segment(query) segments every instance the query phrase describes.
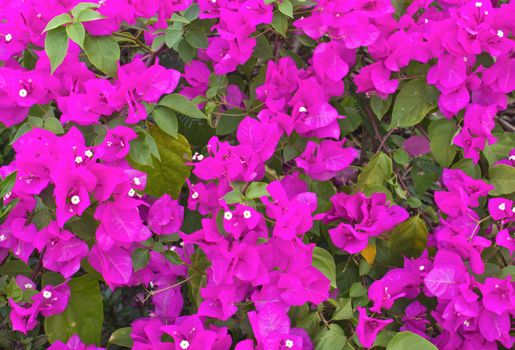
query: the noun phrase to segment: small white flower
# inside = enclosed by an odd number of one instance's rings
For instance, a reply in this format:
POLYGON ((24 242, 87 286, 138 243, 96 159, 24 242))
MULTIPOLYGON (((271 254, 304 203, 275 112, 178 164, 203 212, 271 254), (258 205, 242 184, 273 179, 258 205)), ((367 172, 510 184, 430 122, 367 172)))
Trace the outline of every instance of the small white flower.
POLYGON ((427 19, 428 18, 424 19, 424 23, 426 24, 430 21, 427 19))
POLYGON ((482 2, 479 2, 479 1, 475 3, 475 7, 479 8, 482 7, 483 3, 482 5, 482 2))
POLYGON ((249 210, 245 210, 243 213, 244 218, 247 219, 251 218, 251 216, 252 216, 250 211, 249 210))
POLYGON ((191 196, 193 199, 197 199, 199 196, 198 192, 193 192, 191 196))
POLYGON ((180 345, 180 348, 184 350, 188 349, 190 346, 190 344, 188 340, 182 340, 179 345, 180 345))
POLYGON ((292 340, 288 339, 285 342, 285 347, 289 349, 293 347, 294 343, 292 340))
POLYGON ((131 197, 132 197, 136 194, 135 190, 131 188, 128 192, 128 196, 131 197))
POLYGON ((419 268, 420 271, 423 271, 425 268, 425 266, 421 265, 419 268))
POLYGON ((505 37, 504 36, 504 32, 502 30, 498 30, 497 32, 497 36, 501 38, 505 37))
POLYGON ((107 143, 106 143, 108 147, 111 147, 112 146, 112 142, 111 141, 107 141, 107 143))
POLYGON ((40 13, 39 13, 35 16, 38 18, 42 18, 42 14, 40 13))
POLYGON ((75 163, 79 164, 82 163, 83 159, 81 156, 77 156, 75 159, 75 163))
POLYGON ((226 211, 225 213, 224 211, 224 219, 227 220, 231 220, 233 216, 231 212, 230 211, 226 211))
POLYGON ((515 155, 510 155, 508 159, 511 161, 515 161, 515 155))
POLYGON ((211 1, 213 4, 217 2, 217 0, 211 0, 211 1))
POLYGON ((205 157, 201 154, 200 153, 197 157, 198 162, 199 161, 202 161, 204 158, 205 157))
POLYGON ((43 297, 46 299, 48 299, 52 297, 52 293, 49 291, 44 291, 43 293, 43 297))
POLYGON ((27 289, 32 289, 33 287, 34 286, 30 283, 26 283, 25 285, 24 283, 24 288, 27 289))
POLYGON ((462 323, 467 327, 469 327, 470 326, 470 322, 467 320, 466 320, 462 323))
POLYGON ((506 209, 506 205, 503 201, 503 203, 501 203, 498 207, 499 210, 504 211, 506 209))
POLYGON ((12 193, 13 192, 9 192, 5 194, 3 198, 5 200, 9 199, 11 197, 12 193))
POLYGON ((91 150, 87 150, 83 153, 89 158, 92 158, 93 156, 93 152, 91 150))
POLYGON ((80 197, 77 195, 75 195, 71 197, 71 203, 75 205, 79 204, 80 202, 80 197))
POLYGON ((0 237, 0 241, 5 241, 7 239, 5 235, 3 234, 1 234, 0 237))
POLYGON ((19 90, 19 96, 23 98, 24 98, 28 95, 28 91, 25 89, 23 88, 19 90))
POLYGON ((9 33, 5 35, 5 41, 8 42, 12 41, 12 34, 9 33))
POLYGON ((306 113, 307 111, 306 107, 302 106, 297 110, 301 113, 306 113))
POLYGON ((138 177, 134 177, 133 179, 133 183, 138 186, 141 185, 141 181, 138 177))
POLYGON ((500 287, 499 284, 495 284, 494 287, 497 289, 500 287))

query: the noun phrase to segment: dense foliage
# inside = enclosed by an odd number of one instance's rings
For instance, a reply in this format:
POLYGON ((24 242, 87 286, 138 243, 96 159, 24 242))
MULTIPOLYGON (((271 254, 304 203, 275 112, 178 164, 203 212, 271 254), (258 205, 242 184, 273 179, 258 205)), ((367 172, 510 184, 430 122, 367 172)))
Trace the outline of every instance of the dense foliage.
POLYGON ((96 3, 73 0, 0 0, 0 202, 0 349, 82 349, 269 350, 434 349, 487 350, 512 348, 515 310, 514 258, 515 242, 515 128, 513 107, 515 84, 515 2, 498 0, 100 0, 96 3))

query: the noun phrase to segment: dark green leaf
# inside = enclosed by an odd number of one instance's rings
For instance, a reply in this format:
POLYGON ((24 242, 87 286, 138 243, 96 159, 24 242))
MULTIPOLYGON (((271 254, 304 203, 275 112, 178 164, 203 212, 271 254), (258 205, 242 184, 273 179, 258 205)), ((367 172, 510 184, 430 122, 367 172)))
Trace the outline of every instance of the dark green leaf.
POLYGON ((138 271, 146 267, 149 261, 150 255, 149 251, 147 249, 143 248, 137 248, 132 254, 132 263, 134 271, 138 271))
POLYGON ((65 343, 71 335, 77 334, 84 343, 89 344, 100 344, 104 314, 103 311, 103 304, 98 281, 87 274, 73 279, 68 284, 71 290, 71 295, 67 307, 63 313, 51 316, 45 318, 45 331, 51 344, 59 339, 65 343))
POLYGON ((183 262, 180 256, 173 250, 166 250, 164 253, 165 258, 173 264, 176 265, 182 265, 183 263, 183 262))
POLYGON ((134 167, 147 173, 147 181, 146 192, 150 195, 158 197, 167 193, 176 199, 186 179, 190 173, 190 169, 185 163, 191 161, 192 154, 190 146, 187 140, 183 136, 179 134, 177 139, 174 138, 161 131, 157 126, 151 125, 149 130, 151 135, 156 142, 159 153, 161 157, 161 161, 152 156, 153 168, 148 166, 131 162, 134 167))
POLYGON ((170 28, 166 30, 165 37, 165 44, 170 48, 174 46, 175 44, 179 42, 184 34, 184 30, 181 28, 170 28))
POLYGON ((426 249, 428 230, 424 221, 419 216, 415 216, 400 224, 391 232, 387 243, 392 255, 396 260, 398 262, 402 262, 402 257, 406 256, 409 257, 417 257, 426 249))
POLYGON ((188 63, 192 61, 195 56, 197 52, 198 51, 185 40, 181 40, 179 44, 178 49, 179 56, 184 62, 188 63))
POLYGON ((370 105, 372 110, 378 119, 381 120, 388 111, 391 105, 392 101, 392 95, 390 95, 384 100, 380 98, 375 95, 373 95, 370 100, 370 105))
POLYGON ((14 277, 18 275, 30 276, 32 271, 29 266, 22 261, 14 259, 13 260, 9 260, 9 261, 0 266, 0 275, 6 275, 12 277, 14 277))
POLYGON ((259 182, 252 182, 249 186, 247 190, 245 192, 245 197, 250 199, 254 199, 266 196, 270 196, 266 188, 268 185, 267 183, 259 182))
POLYGON ((515 133, 494 133, 493 136, 497 138, 497 142, 492 145, 486 144, 483 153, 488 162, 491 167, 498 161, 509 157, 509 153, 513 147, 515 143, 515 133))
POLYGON ((287 16, 279 12, 274 14, 272 24, 273 29, 284 37, 286 37, 286 34, 288 26, 288 18, 287 16))

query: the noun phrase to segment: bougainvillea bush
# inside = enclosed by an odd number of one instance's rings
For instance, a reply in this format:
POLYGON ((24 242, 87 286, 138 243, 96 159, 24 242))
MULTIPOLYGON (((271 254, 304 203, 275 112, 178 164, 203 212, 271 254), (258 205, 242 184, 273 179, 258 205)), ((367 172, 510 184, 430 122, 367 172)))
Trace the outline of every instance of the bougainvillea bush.
POLYGON ((364 349, 411 350, 478 350, 510 349, 514 346, 515 286, 515 121, 515 2, 498 0, 101 0, 95 3, 70 0, 1 0, 0 5, 0 203, 0 349, 279 350, 341 350, 364 349))

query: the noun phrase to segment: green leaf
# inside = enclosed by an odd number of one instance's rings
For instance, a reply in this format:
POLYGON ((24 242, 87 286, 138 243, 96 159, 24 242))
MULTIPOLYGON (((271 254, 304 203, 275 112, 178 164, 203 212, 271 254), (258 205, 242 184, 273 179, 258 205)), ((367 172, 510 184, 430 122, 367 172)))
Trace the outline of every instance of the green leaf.
POLYGON ((428 232, 425 222, 417 215, 400 224, 391 231, 387 244, 391 252, 391 256, 395 258, 397 262, 401 262, 403 256, 412 257, 417 257, 426 249, 428 232))
POLYGON ((104 73, 111 76, 116 76, 117 64, 120 58, 120 48, 117 42, 110 36, 91 36, 87 35, 84 41, 84 50, 90 62, 98 69, 104 73))
POLYGON ((56 118, 54 117, 50 117, 44 120, 43 128, 47 130, 51 131, 56 134, 59 135, 64 133, 64 130, 62 126, 60 121, 56 118))
POLYGON ((381 152, 379 152, 371 158, 367 165, 363 168, 362 172, 358 176, 358 181, 356 185, 357 188, 363 191, 369 187, 376 185, 382 185, 393 176, 393 167, 391 159, 385 154, 381 152))
POLYGON ((281 13, 275 13, 273 17, 272 24, 273 29, 284 37, 286 37, 286 34, 288 26, 288 17, 281 13))
POLYGON ((494 133, 493 136, 497 138, 497 142, 491 145, 487 143, 483 151, 483 154, 487 160, 490 166, 492 166, 498 161, 509 157, 509 153, 513 147, 515 143, 515 133, 494 133))
POLYGON ((185 40, 183 40, 179 43, 178 50, 179 56, 184 62, 188 63, 192 61, 195 56, 197 52, 198 51, 185 40))
POLYGON ((224 116, 223 114, 218 121, 216 125, 216 135, 227 135, 233 133, 237 128, 239 124, 245 117, 240 115, 230 115, 231 114, 241 113, 240 111, 233 109, 235 110, 229 110, 224 112, 224 116), (226 116, 225 114, 230 114, 226 116))
POLYGON ((17 173, 16 170, 5 177, 0 183, 0 197, 2 198, 7 194, 11 192, 13 188, 16 181, 16 177, 17 173))
POLYGON ((407 152, 403 149, 396 149, 393 154, 393 160, 398 164, 403 165, 408 163, 409 161, 409 156, 407 152))
POLYGON ((85 29, 82 23, 73 23, 75 24, 68 25, 66 28, 66 32, 69 38, 77 44, 82 48, 84 43, 85 35, 85 29))
POLYGON ((184 18, 185 18, 190 21, 192 21, 198 18, 200 11, 198 4, 194 3, 189 7, 189 8, 184 11, 184 18))
POLYGON ((131 160, 142 165, 152 167, 154 166, 150 149, 150 147, 146 141, 146 137, 138 137, 138 138, 130 142, 130 151, 129 155, 131 160))
POLYGON ((182 265, 183 263, 183 262, 180 256, 173 250, 166 250, 164 253, 165 258, 173 264, 176 265, 182 265))
POLYGON ((62 62, 63 62, 68 50, 68 44, 69 46, 68 37, 66 31, 64 27, 58 27, 47 32, 45 40, 45 52, 46 52, 51 64, 51 73, 53 73, 62 62))
POLYGON ((249 186, 247 190, 245 192, 245 197, 250 199, 254 199, 266 196, 269 196, 269 193, 266 188, 268 185, 267 183, 259 182, 252 182, 249 186))
POLYGON ((317 246, 314 249, 312 259, 312 265, 325 275, 329 279, 331 283, 331 287, 336 288, 336 268, 334 259, 332 255, 326 250, 317 246))
POLYGON ((293 7, 291 2, 289 1, 291 0, 282 0, 282 1, 278 3, 278 8, 280 12, 287 16, 291 18, 293 18, 293 7))
POLYGON ((252 55, 254 58, 258 58, 264 60, 272 59, 273 57, 273 50, 268 40, 265 35, 261 35, 256 38, 256 46, 252 55))
POLYGON ((227 205, 228 204, 242 203, 244 200, 245 199, 242 193, 238 190, 232 190, 224 195, 223 198, 227 205))
POLYGON ((496 188, 488 193, 494 196, 511 194, 515 192, 515 167, 503 164, 498 164, 489 169, 489 178, 491 182, 496 188))
POLYGON ((133 162, 130 163, 137 169, 147 173, 147 185, 145 191, 150 195, 157 197, 167 193, 176 199, 187 177, 188 179, 190 172, 190 168, 184 163, 192 160, 191 148, 185 137, 179 134, 177 140, 162 131, 156 126, 150 125, 149 131, 156 143, 162 161, 152 156, 153 167, 147 166, 133 162))
POLYGON ((400 332, 395 335, 389 343, 385 350, 438 350, 438 348, 430 342, 422 337, 416 334, 409 332, 400 332))
POLYGON ((399 127, 403 128, 413 126, 419 123, 435 106, 431 99, 432 90, 434 87, 427 85, 423 78, 410 80, 401 89, 395 100, 392 114, 392 118, 389 130, 399 127))
POLYGON ((185 24, 189 24, 190 22, 191 21, 177 13, 174 13, 171 18, 172 22, 176 22, 185 24))
POLYGON ((18 275, 30 276, 32 271, 29 266, 22 261, 14 259, 13 260, 9 260, 9 261, 0 266, 0 275, 6 275, 12 277, 14 277, 18 275))
POLYGON ((451 164, 458 150, 456 146, 452 145, 452 141, 456 132, 456 125, 454 121, 446 119, 439 119, 432 122, 431 123, 428 128, 428 134, 430 141, 430 146, 431 152, 436 161, 443 167, 447 167, 451 164))
POLYGON ((392 101, 392 95, 390 95, 384 100, 375 95, 373 95, 370 100, 370 105, 372 110, 378 119, 379 120, 381 120, 388 111, 391 105, 392 101))
POLYGON ((172 137, 177 138, 178 134, 178 122, 177 118, 175 114, 171 109, 164 107, 157 106, 152 113, 152 116, 155 122, 160 129, 165 132, 172 137))
POLYGON ((481 168, 470 159, 464 158, 452 165, 451 169, 459 169, 463 170, 466 174, 474 178, 480 178, 481 176, 481 168))
POLYGON ((76 21, 80 23, 93 21, 105 18, 104 16, 97 12, 91 9, 85 9, 76 17, 76 21))
POLYGON ((71 291, 71 295, 67 307, 63 313, 44 318, 45 320, 44 324, 46 333, 51 344, 57 340, 66 342, 72 334, 78 334, 81 340, 87 344, 95 344, 100 345, 103 321, 104 317, 102 297, 100 293, 99 282, 87 274, 80 277, 74 278, 68 283, 71 291))
POLYGON ((340 298, 338 301, 338 305, 333 314, 332 319, 337 321, 340 320, 344 320, 353 318, 353 310, 351 300, 350 298, 340 298))
POLYGON ((59 15, 54 17, 46 26, 43 31, 43 33, 47 32, 64 25, 72 22, 72 18, 67 14, 61 14, 59 15))
POLYGON ((203 31, 197 28, 189 28, 185 33, 185 38, 188 43, 193 47, 198 49, 201 48, 206 48, 208 47, 208 43, 207 36, 203 31))
POLYGON ((143 248, 137 248, 132 254, 132 264, 134 271, 138 271, 146 267, 149 261, 150 255, 149 251, 147 249, 143 248))
POLYGON ((89 9, 99 8, 100 6, 99 4, 91 2, 81 2, 72 8, 71 13, 74 18, 77 18, 84 10, 89 9))
POLYGON ((342 350, 347 342, 347 339, 341 327, 336 324, 330 324, 328 328, 324 327, 320 329, 315 338, 314 337, 315 350, 342 350))
POLYGON ((184 34, 184 30, 181 28, 169 28, 166 30, 165 37, 165 43, 167 47, 171 48, 177 43, 181 40, 184 34))
POLYGON ((350 291, 349 289, 349 294, 352 298, 356 298, 361 297, 367 295, 367 289, 359 282, 354 282, 351 286, 350 291))
POLYGON ((198 109, 198 107, 184 96, 179 94, 169 94, 164 97, 159 103, 159 105, 167 107, 179 113, 187 116, 192 118, 201 119, 207 119, 206 115, 198 109))
POLYGON ((130 327, 123 327, 125 328, 120 328, 111 334, 108 344, 112 344, 125 347, 128 348, 132 348, 133 344, 133 339, 132 341, 131 334, 132 328, 130 327))

